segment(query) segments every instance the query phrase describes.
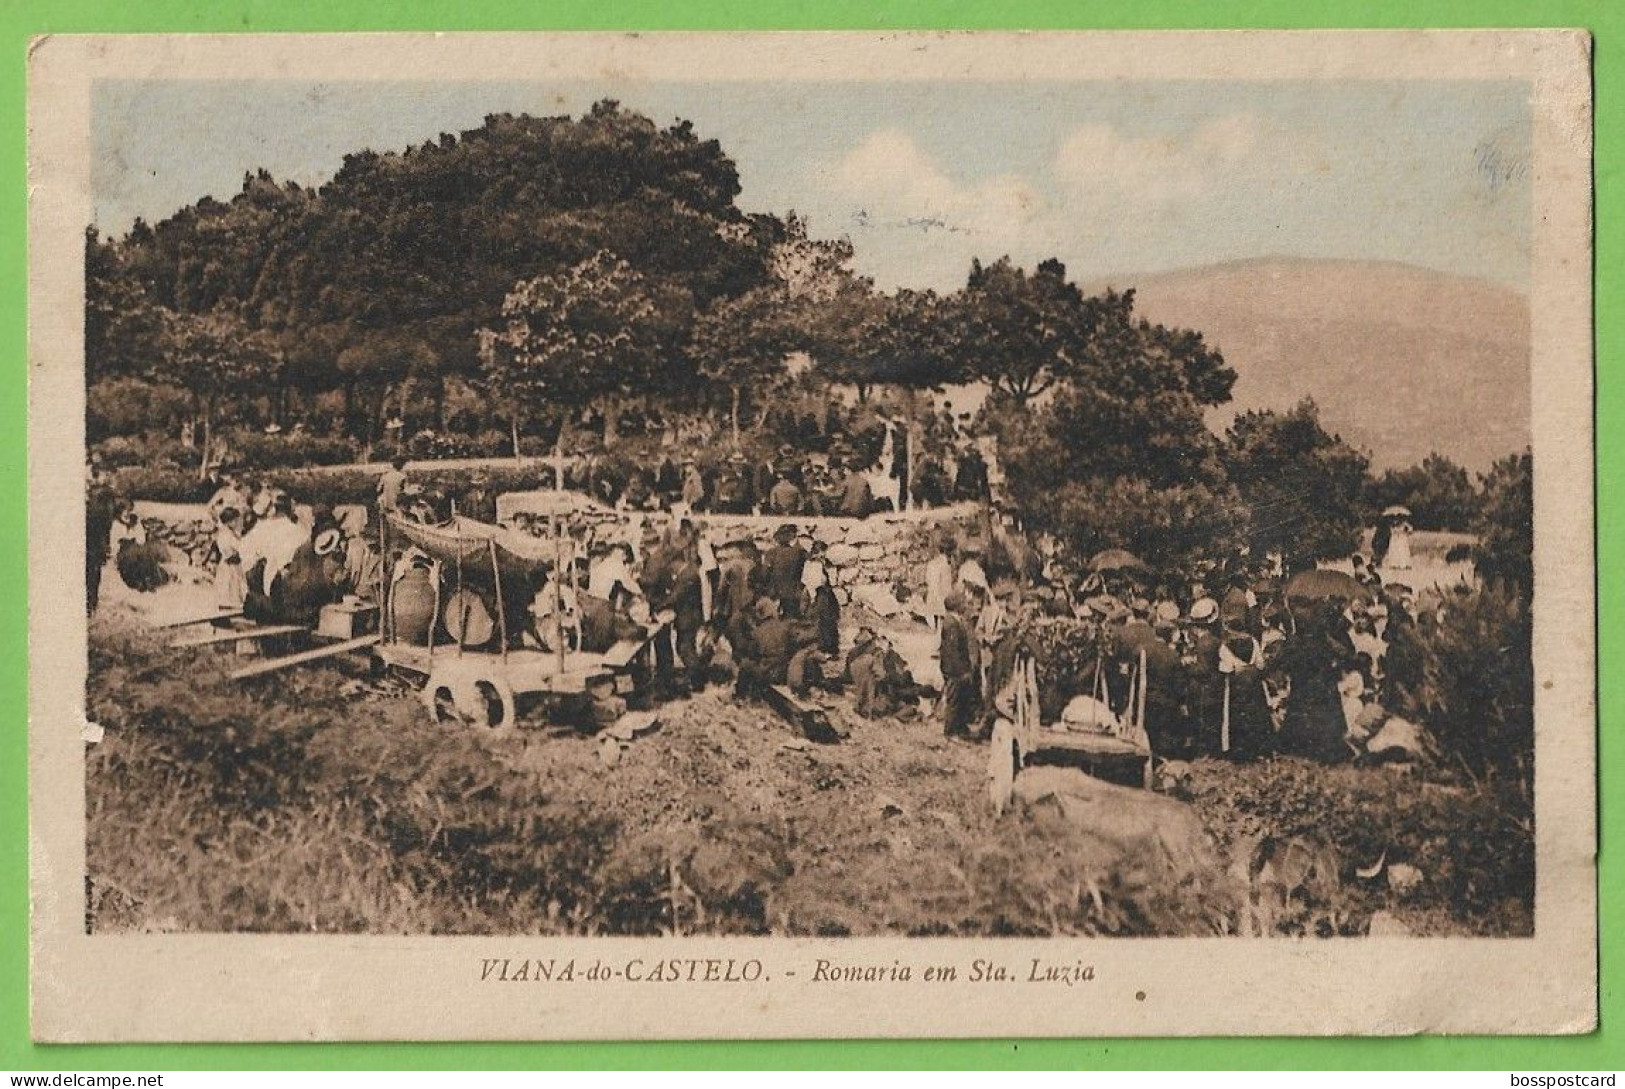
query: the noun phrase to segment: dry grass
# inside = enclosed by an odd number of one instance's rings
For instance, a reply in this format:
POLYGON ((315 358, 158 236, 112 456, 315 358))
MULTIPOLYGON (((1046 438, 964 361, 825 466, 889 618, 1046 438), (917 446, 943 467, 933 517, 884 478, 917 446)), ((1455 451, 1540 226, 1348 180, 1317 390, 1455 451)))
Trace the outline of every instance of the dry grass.
MULTIPOLYGON (((983 780, 986 749, 944 741, 930 723, 852 723, 853 737, 838 746, 801 747, 768 711, 711 693, 664 709, 663 729, 627 748, 612 771, 600 763, 595 739, 536 727, 505 736, 431 724, 414 699, 370 693, 339 669, 314 669, 243 686, 227 682, 213 657, 181 658, 140 634, 100 622, 93 628, 89 706, 106 737, 87 750, 88 928, 118 930, 507 934, 781 933, 839 935, 1214 935, 1246 929, 1246 890, 1209 846, 1178 861, 1128 819, 1114 839, 1040 803, 993 816, 983 780)), ((1316 793, 1317 776, 1224 765, 1205 770, 1192 796, 1221 837, 1280 815, 1275 798, 1309 821, 1323 804, 1349 804, 1346 826, 1378 826, 1396 800, 1381 769, 1325 770, 1325 803, 1293 801, 1316 793)), ((1487 808, 1432 802, 1400 808, 1454 850, 1455 836, 1478 835, 1493 855, 1516 830, 1481 822, 1487 808)), ((1469 918, 1446 917, 1435 929, 1516 933, 1516 913, 1494 922, 1521 894, 1482 851, 1473 857, 1500 895, 1470 900, 1469 918)), ((1349 902, 1353 929, 1378 904, 1349 902)), ((1286 919, 1278 930, 1302 933, 1301 920, 1286 919)), ((1413 917, 1446 901, 1416 901, 1413 917)))

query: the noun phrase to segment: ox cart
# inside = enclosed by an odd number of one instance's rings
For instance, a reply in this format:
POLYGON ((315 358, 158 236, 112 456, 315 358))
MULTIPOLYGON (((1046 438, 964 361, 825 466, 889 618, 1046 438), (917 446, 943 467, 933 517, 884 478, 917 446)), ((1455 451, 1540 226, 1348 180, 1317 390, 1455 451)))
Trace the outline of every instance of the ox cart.
POLYGON ((421 682, 424 705, 439 719, 454 718, 494 728, 514 727, 522 701, 540 701, 583 709, 600 725, 619 717, 631 697, 643 691, 659 670, 658 640, 671 638, 669 626, 655 621, 638 638, 622 639, 602 651, 582 648, 579 618, 571 604, 576 598, 574 543, 566 538, 555 518, 550 536, 540 537, 456 515, 447 525, 424 525, 389 515, 382 528, 385 557, 392 555, 391 538, 407 546, 408 563, 426 577, 382 575, 380 588, 382 631, 371 652, 378 668, 421 682), (543 621, 547 646, 523 636, 520 619, 534 606, 543 621))
POLYGON ((596 650, 581 647, 581 628, 572 604, 576 599, 574 548, 554 518, 551 537, 541 537, 455 515, 446 525, 420 524, 389 513, 379 527, 380 572, 374 602, 353 597, 324 606, 316 623, 253 623, 231 610, 167 624, 175 633, 169 645, 179 649, 214 647, 254 656, 252 661, 231 671, 232 679, 243 680, 322 660, 359 653, 368 654, 374 674, 400 677, 421 691, 423 703, 438 720, 453 719, 494 728, 514 728, 523 703, 544 703, 583 714, 600 726, 619 717, 630 699, 640 699, 660 669, 659 640, 671 641, 670 625, 657 620, 640 630, 642 634, 596 650), (542 640, 530 622, 533 606, 540 606, 542 640))
POLYGON ((1125 706, 1120 713, 1111 709, 1102 669, 1096 668, 1094 690, 1089 697, 1074 700, 1060 719, 1046 725, 1042 720, 1036 661, 1026 650, 1017 655, 1009 678, 995 701, 998 714, 991 738, 988 771, 990 794, 995 810, 1002 813, 1012 795, 1016 779, 1024 768, 1041 765, 1077 767, 1080 771, 1121 779, 1125 772, 1148 790, 1153 786, 1153 753, 1145 724, 1147 681, 1146 657, 1143 649, 1132 672, 1125 706))

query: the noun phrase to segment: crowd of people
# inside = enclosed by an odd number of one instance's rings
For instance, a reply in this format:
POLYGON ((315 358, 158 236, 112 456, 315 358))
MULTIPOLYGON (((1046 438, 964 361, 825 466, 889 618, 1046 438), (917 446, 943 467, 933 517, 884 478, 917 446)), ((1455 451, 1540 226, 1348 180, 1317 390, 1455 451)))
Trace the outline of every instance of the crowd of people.
MULTIPOLYGON (((1421 680, 1417 632, 1436 622, 1446 601, 1382 582, 1376 564, 1356 556, 1353 576, 1331 591, 1297 594, 1277 564, 1205 564, 1179 578, 1160 576, 1127 554, 1078 572, 1067 567, 1052 541, 1030 542, 1011 513, 992 506, 975 532, 943 530, 905 607, 937 633, 939 679, 918 676, 867 612, 845 619, 819 542, 787 519, 765 547, 750 538, 716 541, 702 519, 729 490, 691 476, 678 487, 679 517, 647 520, 639 539, 595 539, 589 526, 568 528, 516 511, 501 529, 521 540, 552 534, 556 551, 527 577, 484 588, 473 571, 457 638, 491 646, 495 625, 470 621, 469 610, 504 616, 510 646, 603 653, 623 640, 654 640, 662 685, 689 690, 724 679, 745 699, 780 685, 801 696, 819 688, 845 692, 864 718, 934 714, 947 737, 984 739, 1006 704, 1014 664, 1024 652, 1038 661, 1046 717, 1063 719, 1079 698, 1091 707, 1091 721, 1125 714, 1133 676, 1144 676, 1145 728, 1159 756, 1221 753, 1244 758, 1282 750, 1331 761, 1357 753, 1421 680), (1057 661, 1057 631, 1063 629, 1072 662, 1057 661)), ((291 497, 270 484, 227 470, 206 505, 213 524, 212 568, 217 605, 258 620, 309 625, 330 601, 386 599, 385 586, 445 578, 432 559, 402 540, 381 556, 376 522, 366 508, 298 509, 291 497)), ((450 505, 413 482, 400 457, 379 478, 374 510, 430 526, 447 523, 450 505)), ((787 516, 808 510, 804 479, 765 464, 738 475, 756 496, 766 481, 767 510, 787 516)), ((111 547, 127 556, 145 537, 128 503, 101 503, 93 496, 91 517, 109 521, 111 547)), ((853 515, 870 502, 855 470, 841 487, 834 511, 853 515)), ((494 522, 494 501, 477 480, 464 502, 494 522)), ((683 474, 662 464, 652 471, 656 481, 683 474)))
POLYGON ((1420 596, 1406 585, 1384 584, 1375 564, 1355 555, 1353 575, 1296 581, 1270 563, 1204 564, 1182 579, 1162 577, 1132 558, 1074 577, 1049 560, 1037 579, 1021 579, 1008 563, 998 577, 990 578, 977 553, 967 554, 946 536, 926 573, 928 613, 941 632, 942 695, 937 709, 946 734, 976 741, 987 736, 997 715, 1009 712, 1014 663, 1024 653, 1037 661, 1047 717, 1094 728, 1129 715, 1134 678, 1144 670, 1144 725, 1155 753, 1169 758, 1221 754, 1244 759, 1281 751, 1332 762, 1364 753, 1380 729, 1411 709, 1423 667, 1417 635, 1439 622, 1449 602, 1435 591, 1420 596))
POLYGON ((910 507, 937 508, 951 503, 987 501, 991 492, 988 458, 978 444, 968 441, 931 453, 909 453, 901 441, 887 441, 876 455, 841 441, 820 452, 784 444, 753 457, 737 450, 718 458, 702 452, 662 451, 657 461, 647 465, 586 451, 573 456, 564 467, 564 484, 616 509, 645 512, 678 510, 698 514, 861 517, 910 507))

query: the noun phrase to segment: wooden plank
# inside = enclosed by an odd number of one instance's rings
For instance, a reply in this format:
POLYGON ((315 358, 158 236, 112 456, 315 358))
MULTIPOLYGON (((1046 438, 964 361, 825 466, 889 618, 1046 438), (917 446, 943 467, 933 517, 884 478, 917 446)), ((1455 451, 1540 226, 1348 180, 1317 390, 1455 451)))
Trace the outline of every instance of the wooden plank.
POLYGON ((1149 752, 1129 741, 1110 734, 1040 730, 1028 736, 1031 751, 1062 750, 1102 756, 1150 756, 1149 752))
POLYGON ((801 735, 812 741, 827 744, 838 743, 843 737, 823 710, 798 698, 786 685, 774 685, 765 690, 765 699, 771 707, 794 726, 801 735))
POLYGON ((602 656, 604 665, 612 669, 623 669, 648 645, 648 640, 621 640, 615 644, 602 656))
POLYGON ((189 648, 243 641, 251 641, 281 635, 310 631, 306 626, 293 624, 283 624, 237 629, 228 629, 204 635, 179 639, 170 643, 170 647, 176 649, 189 648))
POLYGON ((287 667, 338 655, 377 644, 381 637, 376 633, 282 657, 267 660, 233 671, 230 675, 231 679, 238 680, 275 672, 287 667))
POLYGON ((216 613, 179 620, 173 620, 154 625, 156 630, 167 630, 193 626, 198 624, 209 623, 215 623, 239 618, 243 615, 241 610, 223 610, 216 613))

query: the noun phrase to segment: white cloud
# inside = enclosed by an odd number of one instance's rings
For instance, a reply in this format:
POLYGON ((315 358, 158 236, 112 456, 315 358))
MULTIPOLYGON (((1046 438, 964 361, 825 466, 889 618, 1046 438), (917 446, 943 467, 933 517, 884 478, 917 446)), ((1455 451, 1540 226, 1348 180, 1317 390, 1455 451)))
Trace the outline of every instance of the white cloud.
POLYGON ((926 233, 941 231, 974 235, 1004 235, 1039 217, 1045 203, 1033 183, 1018 174, 1004 174, 973 183, 957 182, 906 133, 895 129, 877 130, 835 164, 828 179, 838 195, 851 203, 859 226, 911 228, 926 233))
POLYGON ((1160 204, 1202 196, 1214 190, 1239 168, 1257 159, 1268 138, 1255 117, 1240 114, 1210 119, 1182 137, 1128 137, 1108 124, 1091 124, 1076 129, 1062 145, 1053 165, 1059 180, 1073 188, 1089 192, 1113 191, 1160 204))

